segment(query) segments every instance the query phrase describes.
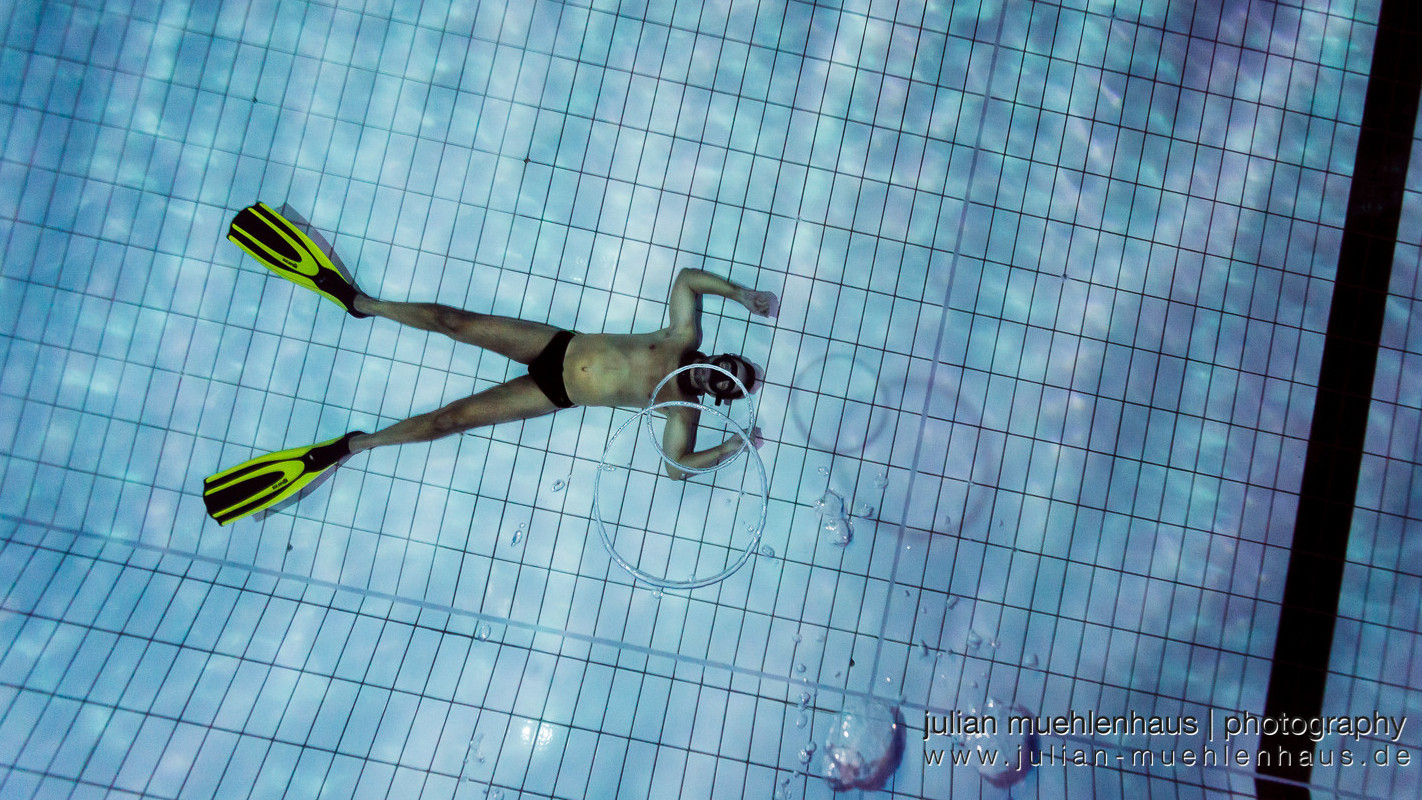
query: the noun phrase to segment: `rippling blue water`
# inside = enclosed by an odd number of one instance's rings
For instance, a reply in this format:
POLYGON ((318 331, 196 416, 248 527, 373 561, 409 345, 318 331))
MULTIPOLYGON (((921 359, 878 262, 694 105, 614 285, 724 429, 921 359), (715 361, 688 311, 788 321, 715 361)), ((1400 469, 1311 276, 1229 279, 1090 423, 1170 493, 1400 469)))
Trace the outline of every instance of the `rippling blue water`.
MULTIPOLYGON (((899 797, 1001 797, 974 769, 925 766, 919 718, 1004 700, 1041 714, 1204 715, 1262 711, 1379 3, 837 2, 301 3, 36 3, 0 21, 0 593, 0 796, 119 792, 159 797, 326 796, 828 797, 828 785, 799 771, 806 743, 823 741, 847 691, 903 699, 908 754, 886 790, 899 797), (200 478, 254 454, 391 424, 522 373, 505 358, 382 321, 357 320, 266 272, 223 239, 230 216, 258 198, 308 221, 368 291, 388 299, 434 301, 596 333, 658 329, 676 270, 696 266, 781 297, 776 321, 707 298, 706 346, 745 354, 767 370, 758 405, 770 485, 761 553, 727 581, 688 593, 654 592, 613 565, 592 527, 592 484, 608 438, 631 412, 584 409, 359 456, 307 499, 264 520, 217 529, 198 502, 200 478), (852 543, 826 537, 814 503, 829 489, 844 497, 852 543)), ((1407 713, 1419 725, 1416 506, 1418 201, 1409 184, 1326 713, 1407 713)), ((712 478, 671 485, 645 440, 620 451, 601 498, 621 553, 658 575, 703 574, 737 558, 761 504, 743 462, 712 478)), ((1250 771, 1112 768, 1038 768, 1013 797, 1202 797, 1249 790, 1250 771)), ((1416 771, 1360 767, 1320 772, 1319 785, 1380 798, 1416 794, 1416 771)), ((1102 740, 1111 755, 1158 743, 1128 736, 1102 740)))

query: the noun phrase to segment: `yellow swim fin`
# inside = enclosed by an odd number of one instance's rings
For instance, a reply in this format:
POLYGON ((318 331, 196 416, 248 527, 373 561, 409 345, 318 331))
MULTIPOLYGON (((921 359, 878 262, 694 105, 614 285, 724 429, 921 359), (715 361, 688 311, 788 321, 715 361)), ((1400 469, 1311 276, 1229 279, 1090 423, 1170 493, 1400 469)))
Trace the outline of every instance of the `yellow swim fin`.
POLYGON ((363 318, 371 315, 356 311, 355 300, 361 293, 334 265, 330 259, 308 236, 271 208, 261 202, 240 211, 232 221, 227 238, 277 274, 336 303, 354 317, 363 318))
POLYGON ((207 478, 204 487, 204 500, 209 514, 222 525, 270 508, 290 498, 336 467, 350 452, 350 439, 363 432, 353 431, 333 440, 261 456, 207 478))

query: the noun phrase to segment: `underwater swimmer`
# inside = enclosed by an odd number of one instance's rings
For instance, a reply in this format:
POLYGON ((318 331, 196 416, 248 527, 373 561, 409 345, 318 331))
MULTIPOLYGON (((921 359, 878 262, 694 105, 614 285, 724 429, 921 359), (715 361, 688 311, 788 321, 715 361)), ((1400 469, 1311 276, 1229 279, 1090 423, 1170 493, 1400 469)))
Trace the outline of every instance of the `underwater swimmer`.
MULTIPOLYGON (((674 369, 692 363, 714 364, 731 372, 753 392, 759 379, 752 363, 738 355, 726 354, 710 358, 701 353, 701 297, 710 294, 739 302, 755 315, 774 317, 779 303, 772 292, 755 291, 698 269, 682 269, 669 292, 669 325, 655 332, 636 334, 579 334, 536 322, 474 312, 438 304, 386 301, 364 294, 340 272, 312 241, 269 207, 259 203, 237 214, 227 237, 278 274, 324 296, 357 317, 378 316, 488 349, 528 366, 530 373, 373 433, 355 431, 326 442, 260 457, 206 479, 204 497, 209 512, 221 525, 270 508, 298 493, 349 455, 381 446, 427 441, 489 425, 532 418, 573 406, 644 407, 657 384, 674 369)), ((665 408, 664 450, 684 466, 695 469, 711 468, 738 452, 742 444, 736 435, 709 449, 694 450, 700 411, 693 408, 665 408)), ((705 369, 685 371, 653 400, 694 401, 708 394, 719 404, 742 396, 735 384, 718 371, 705 369)), ((689 474, 667 464, 667 475, 681 481, 689 474)), ((755 445, 764 443, 758 428, 750 431, 755 445)))

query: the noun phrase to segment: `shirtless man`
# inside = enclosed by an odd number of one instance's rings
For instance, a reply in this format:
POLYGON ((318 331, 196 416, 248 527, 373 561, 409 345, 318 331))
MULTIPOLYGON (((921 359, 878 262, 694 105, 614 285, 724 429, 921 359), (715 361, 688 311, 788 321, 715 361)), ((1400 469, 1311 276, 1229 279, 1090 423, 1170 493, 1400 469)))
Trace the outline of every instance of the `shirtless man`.
MULTIPOLYGON (((530 367, 528 374, 371 434, 355 435, 349 443, 352 454, 380 446, 430 440, 484 426, 530 418, 571 406, 644 407, 658 383, 676 368, 693 361, 712 362, 731 370, 753 392, 758 381, 751 363, 739 356, 719 356, 712 360, 696 352, 702 340, 700 298, 709 293, 742 303, 753 315, 774 316, 779 302, 774 293, 751 290, 699 269, 685 269, 677 274, 669 298, 669 324, 659 331, 637 334, 574 334, 546 324, 472 312, 438 304, 385 301, 361 294, 354 299, 355 310, 447 336, 500 354, 530 367)), ((699 410, 676 406, 662 410, 667 419, 663 442, 667 455, 693 469, 711 468, 740 450, 741 442, 736 435, 709 449, 694 450, 699 410)), ((696 401, 705 394, 732 399, 740 393, 722 374, 704 368, 681 374, 689 380, 669 382, 655 401, 679 400, 696 401)), ((680 481, 689 474, 667 463, 667 475, 680 481)), ((755 447, 763 443, 758 427, 751 432, 755 447)))
MULTIPOLYGON (((774 317, 778 301, 773 293, 753 291, 697 269, 682 270, 671 289, 669 326, 653 333, 580 335, 544 324, 468 311, 437 304, 384 301, 364 294, 312 239, 271 207, 258 203, 237 213, 227 238, 278 275, 335 302, 353 317, 379 316, 486 348, 528 366, 529 374, 371 434, 354 430, 336 439, 260 456, 211 476, 204 480, 203 499, 210 516, 224 525, 257 513, 267 513, 313 487, 350 455, 379 446, 426 441, 488 425, 531 418, 576 405, 642 407, 663 377, 687 363, 711 363, 730 370, 752 392, 758 380, 753 365, 742 357, 729 354, 710 359, 695 350, 701 342, 700 296, 711 293, 742 303, 753 313, 774 317)), ((684 468, 711 468, 740 450, 739 436, 702 451, 694 450, 699 414, 695 408, 673 407, 664 410, 667 421, 662 448, 684 468)), ((720 403, 742 396, 732 380, 720 373, 705 369, 680 373, 655 399, 693 401, 709 393, 720 403)), ((687 471, 667 463, 667 474, 678 481, 688 477, 687 471)), ((762 444, 758 428, 749 433, 756 448, 762 444)))

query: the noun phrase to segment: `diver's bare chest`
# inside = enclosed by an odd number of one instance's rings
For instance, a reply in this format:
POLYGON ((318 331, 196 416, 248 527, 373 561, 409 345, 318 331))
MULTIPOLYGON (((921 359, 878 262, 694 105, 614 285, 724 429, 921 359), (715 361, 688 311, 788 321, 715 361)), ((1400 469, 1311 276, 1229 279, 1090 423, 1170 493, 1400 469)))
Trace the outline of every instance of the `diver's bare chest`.
POLYGON ((564 365, 564 379, 571 399, 582 405, 613 406, 643 405, 656 384, 679 365, 684 346, 673 337, 658 332, 650 334, 600 334, 580 335, 569 343, 564 365))

